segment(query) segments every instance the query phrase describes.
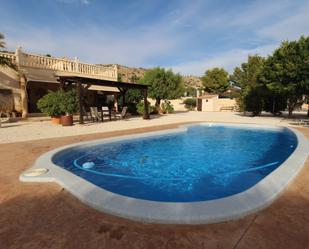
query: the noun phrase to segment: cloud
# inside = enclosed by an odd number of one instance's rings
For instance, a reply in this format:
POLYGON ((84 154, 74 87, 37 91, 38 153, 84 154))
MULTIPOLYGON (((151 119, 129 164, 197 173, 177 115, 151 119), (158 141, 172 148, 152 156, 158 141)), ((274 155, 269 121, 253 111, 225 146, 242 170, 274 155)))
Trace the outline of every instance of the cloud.
MULTIPOLYGON (((265 2, 255 2, 244 9, 241 15, 235 17, 234 15, 225 15, 220 21, 218 20, 216 27, 221 26, 224 22, 227 27, 234 27, 233 30, 239 32, 248 29, 252 29, 252 33, 249 37, 241 36, 238 38, 242 43, 247 45, 251 43, 256 45, 249 49, 237 48, 228 49, 220 53, 212 52, 212 56, 207 56, 199 59, 173 65, 169 66, 175 71, 187 75, 202 75, 208 69, 215 67, 222 67, 231 72, 237 66, 246 61, 248 55, 258 54, 264 56, 271 54, 273 50, 279 46, 282 40, 293 40, 297 39, 302 35, 309 35, 309 4, 298 2, 293 6, 296 2, 287 1, 283 1, 278 5, 277 0, 265 6, 265 2)), ((213 19, 212 25, 214 24, 216 19, 213 19)), ((224 37, 228 37, 227 33, 224 37)))
POLYGON ((298 39, 302 35, 309 35, 309 4, 305 5, 305 3, 299 10, 295 12, 290 16, 280 20, 271 25, 265 27, 258 31, 258 34, 263 37, 271 38, 278 41, 287 40, 294 40, 298 39))
POLYGON ((60 34, 56 31, 50 30, 43 30, 31 27, 20 27, 14 26, 15 33, 11 34, 6 37, 9 50, 13 50, 20 44, 25 52, 45 54, 50 54, 57 57, 61 57, 66 56, 72 58, 77 57, 82 61, 90 63, 104 63, 108 64, 113 63, 122 64, 130 66, 141 66, 146 64, 158 56, 162 56, 177 46, 176 42, 178 38, 172 39, 164 33, 159 33, 151 31, 145 32, 140 32, 134 35, 130 33, 105 31, 95 28, 85 28, 60 34), (31 33, 31 36, 27 36, 27 33, 31 33))
POLYGON ((268 45, 259 47, 252 49, 235 49, 213 55, 214 56, 204 58, 199 60, 189 62, 176 65, 170 67, 176 72, 178 72, 184 75, 195 75, 200 76, 204 74, 206 70, 216 67, 221 67, 232 73, 234 68, 247 60, 248 55, 253 55, 258 54, 262 56, 266 56, 272 52, 276 48, 278 44, 272 44, 268 45))
POLYGON ((283 0, 278 1, 274 0, 275 1, 265 3, 265 1, 251 1, 249 5, 244 5, 243 9, 239 9, 241 12, 241 14, 238 12, 233 16, 229 22, 229 25, 234 26, 238 26, 245 27, 253 25, 260 25, 266 21, 269 24, 270 19, 274 17, 278 17, 289 11, 291 7, 291 2, 287 1, 281 1, 283 0))
POLYGON ((67 56, 71 58, 78 57, 82 61, 93 63, 117 63, 129 66, 148 67, 158 65, 162 66, 166 65, 183 74, 202 75, 206 69, 213 67, 223 67, 231 72, 235 66, 239 65, 247 59, 248 54, 268 55, 284 39, 298 39, 300 35, 309 33, 309 4, 304 1, 280 0, 266 1, 252 1, 244 3, 216 3, 212 1, 199 0, 159 1, 127 1, 127 3, 115 4, 107 7, 99 1, 85 0, 55 0, 59 3, 68 4, 75 4, 82 10, 76 20, 69 9, 59 4, 54 4, 49 21, 42 18, 42 23, 32 19, 34 15, 18 15, 17 19, 10 19, 11 13, 6 8, 0 9, 3 31, 6 35, 8 48, 13 50, 19 45, 23 46, 25 50, 32 53, 49 54, 60 57, 67 56), (90 5, 97 8, 84 8, 80 5, 90 5))

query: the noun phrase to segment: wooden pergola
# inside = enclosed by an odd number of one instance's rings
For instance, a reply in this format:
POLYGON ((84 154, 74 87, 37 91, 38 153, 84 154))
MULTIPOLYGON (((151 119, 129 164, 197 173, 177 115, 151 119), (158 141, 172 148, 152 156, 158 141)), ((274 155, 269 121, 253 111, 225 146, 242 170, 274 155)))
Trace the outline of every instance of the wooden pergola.
POLYGON ((76 76, 58 76, 58 81, 60 82, 60 86, 63 90, 66 85, 70 85, 74 84, 76 87, 78 97, 79 115, 79 123, 82 124, 84 123, 83 116, 83 101, 82 101, 84 94, 84 89, 88 89, 91 85, 96 86, 115 87, 119 90, 122 95, 123 105, 125 104, 125 94, 128 89, 138 89, 142 92, 144 99, 144 108, 143 119, 150 119, 148 110, 147 91, 148 86, 140 84, 123 82, 114 81, 99 79, 91 78, 76 76))

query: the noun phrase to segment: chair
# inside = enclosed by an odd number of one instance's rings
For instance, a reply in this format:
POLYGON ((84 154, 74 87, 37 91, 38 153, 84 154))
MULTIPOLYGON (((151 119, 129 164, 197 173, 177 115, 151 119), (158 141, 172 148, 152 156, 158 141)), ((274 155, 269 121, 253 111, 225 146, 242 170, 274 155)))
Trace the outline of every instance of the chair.
POLYGON ((0 126, 1 128, 1 123, 9 122, 10 120, 10 114, 6 112, 1 112, 0 110, 0 126))
POLYGON ((101 116, 102 120, 103 123, 104 119, 104 116, 108 116, 110 121, 111 121, 111 114, 110 109, 106 106, 102 106, 102 118, 101 116))
POLYGON ((128 107, 124 106, 121 113, 115 113, 114 115, 116 120, 117 119, 125 119, 127 115, 127 108, 128 107))
POLYGON ((92 122, 98 122, 101 117, 99 116, 101 116, 98 111, 98 108, 96 107, 90 107, 90 114, 92 122))

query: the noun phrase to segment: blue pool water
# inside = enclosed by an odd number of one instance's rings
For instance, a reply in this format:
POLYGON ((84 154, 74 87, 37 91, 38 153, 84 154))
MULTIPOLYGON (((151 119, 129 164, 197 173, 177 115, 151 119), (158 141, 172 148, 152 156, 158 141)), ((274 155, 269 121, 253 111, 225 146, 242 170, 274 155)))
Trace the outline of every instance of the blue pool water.
POLYGON ((287 129, 261 129, 216 125, 208 126, 202 125, 190 126, 186 132, 173 133, 145 138, 138 138, 97 145, 73 148, 60 152, 53 157, 53 162, 63 168, 83 178, 104 189, 121 195, 148 200, 171 202, 187 202, 211 200, 226 197, 243 191, 251 187, 278 167, 287 159, 297 146, 297 139, 294 133, 287 129))

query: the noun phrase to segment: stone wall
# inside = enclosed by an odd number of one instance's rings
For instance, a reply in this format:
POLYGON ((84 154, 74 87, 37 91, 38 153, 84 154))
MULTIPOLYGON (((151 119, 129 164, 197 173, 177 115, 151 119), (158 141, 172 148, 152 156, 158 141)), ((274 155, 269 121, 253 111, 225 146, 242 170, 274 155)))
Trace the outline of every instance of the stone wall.
POLYGON ((21 112, 20 94, 19 75, 16 71, 8 67, 4 66, 0 66, 0 95, 1 105, 4 110, 10 112, 14 110, 20 112, 21 112))

